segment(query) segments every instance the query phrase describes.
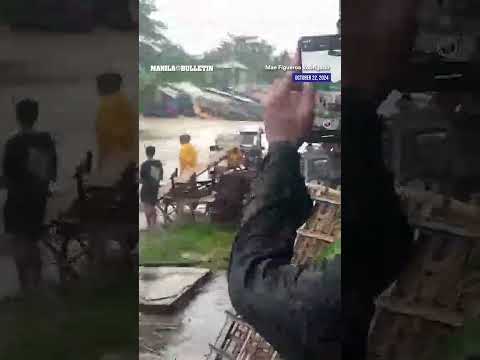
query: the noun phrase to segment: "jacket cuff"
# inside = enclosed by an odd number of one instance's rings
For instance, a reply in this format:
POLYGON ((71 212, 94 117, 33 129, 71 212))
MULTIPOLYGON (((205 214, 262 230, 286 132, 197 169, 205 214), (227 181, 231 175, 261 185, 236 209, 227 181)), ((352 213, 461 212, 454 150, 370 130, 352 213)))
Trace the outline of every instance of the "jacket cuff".
POLYGON ((288 173, 294 175, 300 175, 300 156, 298 152, 298 146, 293 144, 289 142, 276 142, 271 144, 270 145, 268 154, 264 162, 263 167, 263 171, 273 174, 276 173, 281 174, 288 173))

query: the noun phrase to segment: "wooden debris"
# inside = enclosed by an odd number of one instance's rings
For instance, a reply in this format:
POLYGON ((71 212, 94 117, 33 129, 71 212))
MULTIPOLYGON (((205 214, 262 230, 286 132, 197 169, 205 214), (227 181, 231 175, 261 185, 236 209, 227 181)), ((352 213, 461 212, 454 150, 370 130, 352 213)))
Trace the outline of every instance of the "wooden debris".
POLYGON ((328 246, 337 240, 341 238, 341 209, 339 204, 323 200, 316 200, 315 206, 313 214, 301 228, 297 232, 297 238, 295 243, 294 256, 291 262, 298 265, 310 265, 316 257, 328 246))
POLYGON ((377 308, 369 338, 369 359, 432 359, 442 342, 456 329, 462 329, 466 318, 480 317, 480 306, 478 300, 480 293, 480 275, 478 268, 480 261, 480 233, 474 223, 478 221, 479 208, 474 204, 469 204, 431 192, 400 189, 400 193, 411 223, 418 235, 414 245, 413 257, 408 267, 388 292, 384 293, 377 302, 377 308))
POLYGON ((440 229, 454 233, 458 232, 465 236, 480 237, 480 207, 475 203, 466 203, 434 192, 399 188, 397 191, 403 203, 412 224, 440 229))
POLYGON ((222 359, 237 360, 279 360, 278 354, 271 345, 266 342, 250 325, 245 322, 238 316, 227 311, 227 319, 214 345, 210 344, 210 353, 207 360, 218 360, 222 359))
MULTIPOLYGON (((297 237, 295 242, 294 255, 292 259, 292 264, 303 266, 311 265, 318 256, 332 243, 340 239, 341 235, 341 190, 335 190, 320 184, 308 184, 307 187, 310 194, 315 203, 313 214, 297 232, 297 237)), ((208 360, 219 360, 223 359, 236 360, 280 360, 279 354, 249 325, 238 316, 227 312, 227 319, 214 345, 210 345, 210 352, 208 360)))
POLYGON ((260 104, 244 102, 232 97, 223 96, 220 94, 204 94, 196 98, 194 102, 194 111, 196 115, 202 118, 217 118, 229 120, 244 121, 261 121, 262 109, 260 104))
POLYGON ((369 350, 368 359, 419 359, 426 360, 435 359, 434 355, 439 346, 446 341, 448 337, 454 333, 455 328, 445 324, 424 319, 420 317, 402 314, 385 309, 383 311, 377 312, 372 323, 371 333, 378 336, 369 336, 369 350))
POLYGON ((322 184, 309 183, 307 188, 312 199, 318 201, 322 201, 331 203, 336 204, 341 204, 341 191, 339 190, 333 189, 322 184))

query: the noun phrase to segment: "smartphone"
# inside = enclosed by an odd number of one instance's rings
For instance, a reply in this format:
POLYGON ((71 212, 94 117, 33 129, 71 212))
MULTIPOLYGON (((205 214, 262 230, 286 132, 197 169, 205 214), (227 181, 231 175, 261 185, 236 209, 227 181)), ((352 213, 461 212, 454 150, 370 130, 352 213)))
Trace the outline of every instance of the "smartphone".
POLYGON ((313 133, 311 142, 340 142, 341 116, 341 35, 326 35, 324 36, 308 36, 300 38, 298 45, 300 57, 302 74, 317 74, 316 79, 322 78, 321 82, 311 82, 315 91, 315 115, 313 133), (326 77, 330 81, 323 81, 326 77), (329 75, 323 77, 322 74, 329 75))

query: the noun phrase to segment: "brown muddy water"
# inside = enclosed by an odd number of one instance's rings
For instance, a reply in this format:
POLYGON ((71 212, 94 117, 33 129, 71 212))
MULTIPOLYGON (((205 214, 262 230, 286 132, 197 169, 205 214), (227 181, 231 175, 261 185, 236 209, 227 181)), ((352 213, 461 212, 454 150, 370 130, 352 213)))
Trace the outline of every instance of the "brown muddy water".
MULTIPOLYGON (((209 147, 214 144, 217 136, 221 134, 238 133, 238 131, 245 129, 252 130, 257 130, 264 127, 262 122, 254 121, 233 121, 221 119, 202 119, 195 117, 166 118, 146 117, 140 116, 139 123, 139 128, 140 132, 139 151, 140 162, 145 161, 145 147, 151 145, 156 146, 156 158, 162 161, 164 169, 164 182, 168 181, 169 177, 179 166, 179 162, 178 158, 180 149, 179 136, 186 133, 190 134, 192 139, 192 143, 198 150, 200 163, 207 163, 209 155, 209 147)), ((146 221, 141 210, 139 213, 139 225, 140 229, 146 229, 146 221)), ((264 144, 267 144, 265 139, 263 139, 264 144)))
POLYGON ((263 126, 263 122, 253 121, 232 121, 220 119, 202 119, 194 117, 164 118, 140 117, 139 121, 140 135, 140 142, 139 147, 140 161, 145 161, 145 147, 149 145, 156 145, 156 158, 163 162, 165 178, 168 178, 173 171, 179 166, 178 157, 180 147, 179 136, 185 133, 191 134, 192 143, 197 149, 199 153, 199 162, 207 162, 209 154, 209 146, 214 145, 216 137, 221 134, 230 133, 236 133, 243 129, 251 129, 255 130, 263 126))

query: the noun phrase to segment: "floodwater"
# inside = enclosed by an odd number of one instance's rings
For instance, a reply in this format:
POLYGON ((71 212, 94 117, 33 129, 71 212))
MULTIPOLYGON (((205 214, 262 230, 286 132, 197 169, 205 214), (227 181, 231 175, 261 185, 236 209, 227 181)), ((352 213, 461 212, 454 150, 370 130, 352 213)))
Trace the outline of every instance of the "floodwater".
MULTIPOLYGON (((178 158, 180 149, 179 136, 186 133, 190 134, 192 139, 191 142, 196 147, 199 154, 199 163, 207 163, 209 154, 209 147, 215 144, 215 140, 218 135, 223 134, 236 133, 241 129, 258 130, 260 127, 264 129, 263 122, 253 121, 233 121, 221 119, 203 119, 196 117, 162 118, 140 116, 139 123, 140 134, 139 151, 140 163, 146 160, 145 147, 151 145, 156 146, 156 158, 162 161, 164 169, 164 182, 167 182, 171 175, 179 166, 179 162, 178 158)), ((146 221, 143 213, 139 213, 139 228, 142 230, 146 228, 146 221)), ((266 145, 266 139, 261 140, 266 145)))
MULTIPOLYGON (((140 314, 140 340, 141 358, 148 355, 152 358, 161 359, 202 360, 209 352, 209 343, 214 343, 226 318, 225 311, 232 310, 229 298, 225 271, 215 275, 200 291, 185 308, 177 314, 169 316, 140 314)), ((140 117, 139 121, 140 135, 139 153, 141 162, 145 160, 145 147, 153 144, 156 148, 156 158, 162 161, 164 168, 164 177, 166 181, 179 165, 178 156, 180 148, 179 135, 186 133, 191 135, 192 141, 199 153, 199 163, 207 163, 209 154, 209 147, 214 144, 217 136, 221 134, 235 133, 243 129, 254 129, 263 128, 263 122, 230 121, 221 119, 206 119, 181 117, 173 119, 169 118, 148 118, 140 117)), ((140 214, 140 229, 144 226, 145 218, 140 214)))
POLYGON ((226 318, 225 311, 232 310, 228 294, 226 272, 219 272, 205 285, 186 307, 177 314, 167 315, 154 315, 140 314, 140 350, 142 354, 158 355, 158 359, 199 360, 204 359, 209 352, 209 343, 214 343, 226 318))
POLYGON ((145 161, 145 146, 152 145, 156 146, 156 158, 162 161, 164 168, 164 178, 168 179, 173 172, 179 165, 178 158, 180 147, 179 140, 179 136, 185 133, 190 134, 192 143, 197 149, 199 153, 199 163, 205 163, 208 161, 209 151, 209 147, 214 144, 217 136, 221 134, 235 133, 244 128, 256 130, 263 127, 263 123, 256 121, 232 121, 220 119, 202 119, 195 117, 163 118, 140 117, 139 121, 140 133, 140 145, 139 152, 141 161, 145 161))

